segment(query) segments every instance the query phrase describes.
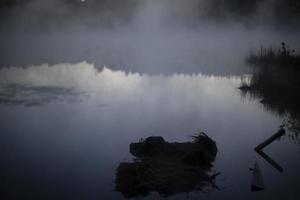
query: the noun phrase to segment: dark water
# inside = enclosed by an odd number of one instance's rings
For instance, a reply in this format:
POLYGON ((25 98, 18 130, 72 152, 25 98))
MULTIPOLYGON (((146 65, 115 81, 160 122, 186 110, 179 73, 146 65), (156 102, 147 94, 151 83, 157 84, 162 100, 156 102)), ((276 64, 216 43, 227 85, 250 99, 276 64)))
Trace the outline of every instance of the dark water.
MULTIPOLYGON (((0 71, 0 118, 1 132, 0 136, 1 176, 1 194, 9 195, 10 199, 123 199, 122 194, 114 191, 115 171, 120 162, 132 161, 133 157, 129 154, 129 144, 152 135, 159 135, 170 141, 187 141, 191 135, 199 129, 206 132, 217 143, 218 153, 212 171, 222 172, 215 182, 220 189, 186 194, 182 193, 169 197, 169 199, 224 199, 228 198, 247 199, 300 199, 298 188, 300 181, 299 166, 299 146, 286 136, 266 148, 265 152, 284 168, 283 174, 279 172, 254 152, 253 148, 278 130, 284 119, 265 109, 258 100, 243 98, 237 88, 241 81, 241 77, 222 77, 193 74, 150 75, 109 70, 97 71, 92 64, 83 63, 76 64, 60 64, 50 67, 46 65, 23 68, 5 68, 0 71), (256 160, 258 162, 263 174, 266 190, 254 193, 250 191, 252 174, 249 170, 256 160)), ((153 193, 144 199, 159 199, 158 194, 153 193)))

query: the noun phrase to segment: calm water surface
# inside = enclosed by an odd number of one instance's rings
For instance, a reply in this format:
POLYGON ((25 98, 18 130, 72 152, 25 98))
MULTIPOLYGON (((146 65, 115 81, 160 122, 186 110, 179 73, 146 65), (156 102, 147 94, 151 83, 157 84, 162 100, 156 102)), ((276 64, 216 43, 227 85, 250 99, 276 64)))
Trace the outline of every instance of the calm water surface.
MULTIPOLYGON (((300 180, 299 146, 287 137, 267 147, 265 152, 284 168, 283 174, 279 172, 252 150, 255 146, 277 131, 283 119, 275 114, 267 110, 256 100, 243 97, 237 88, 241 81, 241 77, 221 77, 190 74, 150 75, 111 70, 107 67, 98 72, 93 65, 84 62, 76 64, 59 64, 52 66, 43 65, 24 68, 4 68, 0 70, 0 124, 1 128, 0 141, 2 163, 0 167, 1 186, 2 194, 8 195, 13 199, 123 199, 122 194, 114 191, 115 171, 120 162, 130 162, 133 158, 129 152, 129 144, 143 138, 154 135, 159 135, 170 141, 190 141, 190 136, 199 130, 205 131, 217 144, 218 152, 212 171, 222 172, 217 179, 217 184, 220 190, 210 190, 204 193, 198 192, 188 194, 182 193, 169 197, 169 199, 224 199, 228 198, 247 199, 300 199, 298 188, 300 180), (250 188, 252 175, 249 169, 257 161, 262 171, 266 187, 265 191, 251 193, 250 188)), ((153 193, 144 199, 160 199, 159 194, 153 193)))

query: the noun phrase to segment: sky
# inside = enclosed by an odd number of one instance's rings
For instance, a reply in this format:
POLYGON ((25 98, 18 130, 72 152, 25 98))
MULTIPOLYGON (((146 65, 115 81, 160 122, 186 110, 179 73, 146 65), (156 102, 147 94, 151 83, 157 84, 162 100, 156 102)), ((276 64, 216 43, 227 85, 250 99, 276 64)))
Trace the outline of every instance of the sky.
POLYGON ((117 70, 123 70, 142 73, 201 73, 223 75, 250 73, 244 61, 250 51, 258 49, 261 45, 278 47, 283 40, 294 49, 299 50, 299 26, 286 26, 293 21, 291 17, 288 23, 273 23, 274 21, 281 22, 275 17, 276 3, 280 0, 248 1, 237 1, 231 0, 224 4, 220 1, 196 0, 185 1, 177 0, 145 0, 141 1, 133 0, 124 1, 120 0, 87 0, 83 2, 79 0, 56 0, 40 1, 36 0, 16 1, 3 1, 1 8, 0 31, 2 36, 0 40, 0 67, 19 66, 23 67, 42 64, 77 63, 84 61, 95 64, 96 68, 101 69, 105 66, 117 70), (4 2, 13 2, 8 5, 4 2))

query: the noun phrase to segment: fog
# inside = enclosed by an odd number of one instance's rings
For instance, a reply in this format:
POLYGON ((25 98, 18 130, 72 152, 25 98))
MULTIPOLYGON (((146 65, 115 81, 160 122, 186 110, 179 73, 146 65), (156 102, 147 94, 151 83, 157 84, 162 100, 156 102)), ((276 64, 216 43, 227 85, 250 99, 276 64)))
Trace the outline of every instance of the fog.
POLYGON ((244 61, 250 50, 257 49, 261 45, 269 46, 278 45, 283 41, 287 42, 293 48, 298 50, 300 41, 298 28, 283 28, 279 26, 266 25, 263 21, 268 21, 273 15, 267 0, 254 6, 255 14, 244 16, 225 15, 222 19, 208 16, 212 14, 212 4, 205 0, 179 1, 172 1, 168 0, 160 1, 147 0, 143 1, 130 0, 125 3, 119 0, 98 2, 90 0, 82 1, 40 1, 32 0, 9 9, 2 16, 1 24, 0 53, 0 67, 37 65, 44 63, 54 64, 61 63, 74 63, 85 61, 92 63, 99 69, 108 66, 112 69, 143 73, 159 74, 164 73, 201 73, 221 75, 250 73, 244 61))

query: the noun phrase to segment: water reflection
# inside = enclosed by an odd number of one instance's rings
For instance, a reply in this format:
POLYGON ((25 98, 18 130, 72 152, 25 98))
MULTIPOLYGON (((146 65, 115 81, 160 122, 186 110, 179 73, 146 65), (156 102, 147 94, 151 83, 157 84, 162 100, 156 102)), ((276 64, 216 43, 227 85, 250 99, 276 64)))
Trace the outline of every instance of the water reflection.
POLYGON ((1 89, 0 96, 0 104, 12 106, 22 105, 25 106, 40 106, 45 105, 54 101, 67 101, 65 100, 71 101, 78 100, 77 96, 81 94, 75 91, 71 88, 66 88, 54 86, 33 86, 17 84, 9 84, 7 85, 3 85, 1 89))
POLYGON ((79 95, 88 99, 92 102, 97 102, 102 105, 114 105, 121 103, 129 102, 138 104, 144 102, 154 106, 158 103, 165 103, 170 102, 168 106, 176 107, 178 103, 170 98, 174 98, 187 105, 196 103, 196 95, 206 101, 206 95, 227 96, 229 102, 229 96, 225 94, 227 88, 237 86, 239 82, 239 78, 235 77, 228 79, 223 77, 207 76, 200 74, 194 74, 190 75, 184 74, 176 74, 168 76, 161 75, 153 76, 135 73, 127 73, 123 71, 113 71, 105 67, 99 72, 93 65, 84 62, 75 64, 59 64, 51 66, 45 64, 37 66, 30 66, 25 68, 13 67, 5 68, 0 70, 0 104, 11 105, 15 105, 20 104, 33 106, 46 104, 55 100, 65 100, 71 97, 74 99, 79 95), (225 81, 228 84, 219 84, 225 81))
POLYGON ((203 133, 201 133, 195 137, 193 142, 173 143, 166 142, 161 136, 151 136, 137 143, 130 143, 130 153, 137 157, 133 162, 129 163, 125 162, 120 163, 120 164, 116 170, 115 190, 122 193, 127 198, 145 196, 152 192, 158 192, 161 196, 166 197, 173 195, 180 192, 187 192, 207 190, 216 188, 215 179, 220 173, 209 175, 209 172, 215 159, 217 152, 217 148, 216 143, 203 133))
MULTIPOLYGON (((245 199, 245 194, 251 199, 256 199, 249 190, 250 176, 248 169, 256 155, 252 148, 268 137, 281 122, 282 118, 264 110, 256 101, 242 101, 237 88, 240 84, 240 79, 236 77, 226 77, 206 76, 199 74, 175 74, 167 76, 161 75, 152 75, 114 71, 108 68, 98 71, 92 64, 84 63, 31 66, 21 68, 11 67, 0 70, 0 94, 6 93, 4 88, 10 85, 16 85, 30 88, 28 99, 36 98, 36 93, 32 92, 33 88, 66 88, 64 89, 53 89, 62 101, 55 100, 40 106, 8 106, 0 104, 0 119, 1 129, 0 140, 2 164, 0 174, 4 176, 2 184, 13 189, 5 191, 13 199, 16 189, 23 199, 47 199, 52 196, 56 199, 122 199, 122 194, 114 192, 115 168, 121 163, 132 163, 132 157, 128 151, 128 144, 141 138, 145 138, 155 133, 160 135, 170 142, 182 142, 198 128, 208 133, 218 143, 218 154, 213 168, 223 172, 217 180, 219 185, 224 187, 207 195, 195 192, 189 193, 190 199, 231 199, 233 196, 238 199, 245 199), (82 101, 62 103, 69 98, 68 90, 82 101), (20 190, 23 185, 27 185, 24 190, 20 190)), ((293 145, 282 145, 288 142, 284 140, 266 153, 275 157, 285 170, 283 177, 272 174, 274 170, 268 170, 270 166, 259 163, 268 188, 267 192, 297 194, 297 190, 281 188, 286 182, 299 180, 298 170, 300 166, 297 160, 288 158, 296 157, 293 145)), ((168 198, 183 199, 185 194, 177 193, 168 198)), ((150 193, 146 199, 158 199, 157 194, 150 193)), ((270 194, 256 193, 263 199, 270 194)), ((18 95, 23 92, 15 92, 18 95)))

